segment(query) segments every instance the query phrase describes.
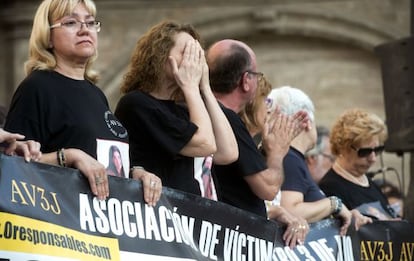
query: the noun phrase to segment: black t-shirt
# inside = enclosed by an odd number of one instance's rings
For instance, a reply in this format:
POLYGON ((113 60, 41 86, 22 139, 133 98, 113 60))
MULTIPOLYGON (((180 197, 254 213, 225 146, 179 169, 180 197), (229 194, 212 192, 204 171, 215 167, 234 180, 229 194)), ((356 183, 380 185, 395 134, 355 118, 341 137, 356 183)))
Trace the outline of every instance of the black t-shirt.
POLYGON ((285 177, 282 185, 281 190, 286 191, 294 191, 302 193, 304 198, 304 202, 312 202, 317 201, 326 197, 312 178, 309 171, 305 161, 304 155, 293 147, 290 147, 288 152, 283 161, 283 165, 285 177))
POLYGON ((108 149, 111 144, 116 144, 124 147, 125 153, 124 157, 128 162, 128 135, 126 130, 110 111, 106 97, 100 89, 87 80, 75 80, 64 76, 54 71, 36 70, 24 79, 14 94, 6 122, 5 129, 9 131, 24 134, 27 139, 32 139, 41 143, 41 151, 45 153, 56 151, 61 148, 78 148, 97 159, 105 158, 100 162, 106 166, 108 159, 108 149))
POLYGON ((218 194, 219 200, 229 204, 264 217, 267 217, 264 201, 255 195, 244 178, 245 176, 253 175, 266 169, 267 167, 265 159, 258 149, 241 118, 233 111, 221 105, 222 108, 232 128, 236 138, 239 150, 239 158, 234 162, 228 165, 221 165, 213 164, 212 172, 217 181, 218 194))
POLYGON ((191 193, 201 195, 200 186, 199 182, 195 178, 195 168, 194 164, 195 158, 179 155, 180 152, 192 138, 198 127, 190 121, 188 111, 186 107, 178 104, 171 100, 160 100, 140 91, 133 91, 123 96, 120 100, 114 113, 128 130, 130 143, 130 158, 132 166, 137 165, 141 166, 159 176, 165 186, 191 193))
MULTIPOLYGON (((342 199, 342 202, 350 209, 358 208, 362 205, 368 203, 372 203, 374 206, 374 203, 379 201, 382 208, 378 211, 384 212, 391 216, 395 215, 388 207, 388 200, 377 185, 368 177, 369 183, 369 187, 364 187, 356 184, 344 178, 338 174, 331 168, 327 173, 322 179, 319 184, 320 187, 324 192, 327 196, 336 196, 342 199)), ((364 210, 360 209, 361 213, 366 214, 364 210)))

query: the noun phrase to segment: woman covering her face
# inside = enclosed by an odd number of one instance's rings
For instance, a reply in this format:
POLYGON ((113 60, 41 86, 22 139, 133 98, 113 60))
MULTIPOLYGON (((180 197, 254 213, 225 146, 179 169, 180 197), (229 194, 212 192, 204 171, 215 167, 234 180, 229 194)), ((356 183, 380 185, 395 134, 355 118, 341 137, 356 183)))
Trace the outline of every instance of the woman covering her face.
POLYGON ((209 180, 210 187, 205 190, 203 178, 204 172, 209 172, 211 165, 208 158, 212 155, 214 163, 226 164, 238 158, 238 149, 233 132, 210 88, 208 69, 205 59, 204 52, 199 42, 199 35, 191 25, 182 24, 166 21, 155 25, 139 39, 131 58, 128 71, 125 76, 121 89, 124 94, 117 106, 115 114, 127 129, 130 136, 131 156, 131 165, 139 165, 157 174, 166 186, 213 199, 216 199, 214 183, 209 180))

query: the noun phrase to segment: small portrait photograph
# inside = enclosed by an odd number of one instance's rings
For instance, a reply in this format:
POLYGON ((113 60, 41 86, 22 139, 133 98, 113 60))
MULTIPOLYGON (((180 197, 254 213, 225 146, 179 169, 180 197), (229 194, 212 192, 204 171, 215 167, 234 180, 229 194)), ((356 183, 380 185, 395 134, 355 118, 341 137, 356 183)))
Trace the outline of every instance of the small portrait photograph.
POLYGON ((103 164, 106 168, 106 172, 108 175, 120 177, 128 178, 129 162, 129 146, 127 143, 105 140, 97 139, 97 153, 98 161, 103 164))

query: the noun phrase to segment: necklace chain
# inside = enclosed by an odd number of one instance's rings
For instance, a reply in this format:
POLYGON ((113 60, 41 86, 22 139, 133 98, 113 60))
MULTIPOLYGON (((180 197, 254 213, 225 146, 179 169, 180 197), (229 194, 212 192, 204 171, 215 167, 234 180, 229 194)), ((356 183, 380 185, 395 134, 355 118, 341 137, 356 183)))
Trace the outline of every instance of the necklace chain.
POLYGON ((366 187, 370 184, 369 183, 367 176, 364 174, 361 178, 365 179, 362 181, 343 168, 336 160, 334 165, 339 169, 341 173, 339 173, 340 175, 349 180, 349 178, 355 183, 356 183, 359 185, 366 187))

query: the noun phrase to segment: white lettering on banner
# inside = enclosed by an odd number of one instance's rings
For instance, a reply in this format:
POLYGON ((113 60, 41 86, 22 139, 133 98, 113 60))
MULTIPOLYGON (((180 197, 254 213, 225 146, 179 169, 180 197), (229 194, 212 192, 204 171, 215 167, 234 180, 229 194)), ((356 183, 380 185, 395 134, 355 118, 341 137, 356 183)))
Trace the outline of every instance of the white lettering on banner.
POLYGON ((133 215, 134 213, 134 205, 131 203, 133 202, 125 201, 123 203, 123 209, 122 207, 123 212, 122 215, 125 232, 125 234, 129 237, 133 238, 137 237, 138 233, 138 228, 135 223, 131 223, 129 219, 129 217, 133 215))
POLYGON ((253 259, 253 255, 255 253, 256 256, 255 257, 257 259, 259 259, 259 244, 254 244, 256 240, 256 238, 252 236, 248 235, 250 236, 247 236, 247 245, 248 249, 255 249, 255 250, 253 254, 253 251, 249 251, 248 254, 248 260, 254 260, 256 259, 253 259))
POLYGON ((299 257, 298 257, 294 251, 287 246, 283 247, 276 247, 273 251, 273 253, 272 260, 289 261, 300 261, 299 257))
MULTIPOLYGON (((108 210, 109 223, 111 228, 111 230, 115 235, 119 236, 123 234, 124 230, 122 222, 122 213, 121 208, 121 204, 118 199, 113 198, 109 198, 107 202, 108 210)), ((101 200, 100 203, 101 207, 102 205, 105 201, 101 200)))
POLYGON ((174 226, 178 228, 183 238, 184 243, 191 246, 194 249, 198 251, 198 249, 195 244, 193 238, 195 219, 194 217, 188 218, 187 216, 181 215, 181 216, 177 213, 175 212, 177 208, 174 208, 174 213, 172 213, 173 220, 174 226))
MULTIPOLYGON (((135 215, 136 224, 132 223, 131 222, 131 226, 134 231, 136 227, 137 228, 138 237, 141 239, 143 239, 145 238, 145 234, 144 223, 141 215, 135 215), (133 224, 137 226, 135 227, 134 225, 133 227, 133 224)), ((141 208, 141 204, 137 202, 134 203, 134 208, 135 212, 132 213, 138 212, 136 213, 142 213, 141 208)), ((128 219, 130 218, 128 217, 127 217, 128 219)))
POLYGON ((344 261, 343 256, 342 239, 342 237, 338 235, 334 235, 334 238, 337 244, 338 248, 337 255, 337 260, 335 261, 344 261))
POLYGON ((154 210, 153 208, 149 208, 148 210, 146 207, 145 216, 145 220, 146 238, 148 239, 152 239, 152 234, 154 234, 154 238, 158 241, 162 240, 161 239, 160 233, 158 227, 158 225, 154 210))
POLYGON ((324 260, 328 261, 329 260, 336 261, 336 259, 333 254, 333 249, 328 247, 326 244, 326 242, 327 242, 325 238, 321 238, 316 241, 313 241, 309 242, 309 244, 316 254, 324 260))
POLYGON ((89 202, 87 199, 87 195, 81 193, 79 203, 79 208, 80 224, 82 229, 84 230, 88 230, 94 232, 96 232, 95 222, 94 224, 92 212, 90 207, 89 202), (82 200, 82 199, 86 197, 86 200, 82 200), (89 225, 88 229, 87 225, 89 225))
POLYGON ((354 261, 352 249, 352 242, 350 236, 343 236, 335 235, 335 240, 338 247, 337 258, 334 257, 334 250, 327 246, 327 240, 324 238, 319 239, 316 241, 312 241, 308 242, 304 245, 297 245, 295 249, 293 250, 288 247, 276 247, 273 252, 272 260, 279 261, 296 261, 303 260, 312 261, 321 260, 348 261, 354 261))
MULTIPOLYGON (((205 220, 200 220, 197 226, 200 226, 199 235, 195 235, 196 218, 178 214, 176 207, 172 209, 162 205, 156 208, 151 207, 144 203, 127 201, 121 201, 115 197, 100 201, 94 197, 92 202, 88 194, 79 193, 79 211, 80 229, 105 234, 111 233, 117 236, 126 236, 132 238, 170 242, 183 243, 189 246, 211 260, 218 260, 218 255, 223 257, 224 261, 269 261, 273 256, 273 260, 300 260, 295 252, 287 248, 273 249, 273 242, 252 236, 239 230, 239 224, 235 229, 225 228, 223 233, 223 227, 219 224, 215 224, 205 220), (217 246, 223 245, 223 251, 222 255, 217 252, 217 246), (197 244, 195 243, 194 236, 198 236, 197 244), (223 243, 219 240, 224 233, 223 243)), ((313 260, 306 248, 301 253, 309 259, 307 260, 313 260)), ((317 243, 319 252, 322 250, 327 251, 320 244, 327 246, 323 242, 317 243)), ((328 255, 325 253, 322 256, 328 255)))
POLYGON ((238 231, 239 227, 240 226, 236 226, 236 231, 228 228, 225 229, 225 233, 223 251, 225 261, 235 260, 248 261, 259 260, 257 261, 265 260, 269 260, 272 255, 273 247, 273 243, 262 239, 256 238, 255 237, 253 241, 250 236, 238 231), (256 255, 253 259, 253 252, 256 255), (254 241, 254 247, 252 245, 254 241), (247 254, 247 259, 246 256, 246 252, 247 254), (248 242, 246 245, 246 241, 248 242))
MULTIPOLYGON (((93 204, 93 208, 95 212, 98 216, 99 217, 95 218, 97 230, 105 234, 110 232, 110 226, 109 221, 106 216, 104 212, 101 210, 107 210, 105 202, 101 201, 94 201, 93 204)), ((89 210, 88 213, 90 213, 90 214, 92 218, 92 211, 89 210)), ((95 232, 96 230, 94 227, 93 230, 90 230, 95 232)), ((87 201, 89 209, 89 201, 87 201)))
POLYGON ((344 257, 344 261, 354 261, 354 257, 352 244, 352 240, 350 236, 344 236, 343 239, 343 245, 344 257))
POLYGON ((217 237, 218 231, 222 230, 221 229, 221 226, 217 224, 212 224, 211 222, 205 221, 203 219, 200 232, 199 245, 200 252, 203 256, 208 257, 213 260, 217 260, 217 256, 213 253, 215 253, 215 248, 219 241, 217 237))
MULTIPOLYGON (((154 208, 144 204, 144 212, 140 202, 121 201, 115 198, 110 198, 105 201, 100 201, 94 198, 91 205, 87 194, 79 194, 79 214, 81 229, 104 234, 112 233, 118 236, 125 235, 132 238, 138 237, 144 239, 171 242, 184 243, 199 251, 194 242, 193 237, 195 222, 195 218, 177 214, 175 208, 173 212, 164 206, 158 208, 158 219, 154 208)), ((213 231, 217 236, 217 231, 213 231)), ((216 243, 216 241, 210 241, 216 243)))
POLYGON ((311 253, 310 252, 305 245, 299 245, 295 248, 297 248, 298 252, 304 256, 305 258, 306 256, 306 260, 311 261, 316 261, 316 259, 312 257, 311 253))
MULTIPOLYGON (((173 228, 167 226, 167 222, 169 222, 168 220, 172 221, 172 218, 169 211, 164 207, 160 207, 159 211, 160 225, 161 234, 163 239, 167 242, 173 242, 175 238, 174 233, 175 232, 173 228)), ((179 237, 178 239, 177 237, 177 242, 182 242, 181 237, 179 237)))
POLYGON ((353 251, 352 246, 352 241, 350 237, 351 236, 346 236, 334 235, 334 237, 337 243, 338 247, 337 257, 337 261, 354 261, 353 251))

